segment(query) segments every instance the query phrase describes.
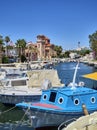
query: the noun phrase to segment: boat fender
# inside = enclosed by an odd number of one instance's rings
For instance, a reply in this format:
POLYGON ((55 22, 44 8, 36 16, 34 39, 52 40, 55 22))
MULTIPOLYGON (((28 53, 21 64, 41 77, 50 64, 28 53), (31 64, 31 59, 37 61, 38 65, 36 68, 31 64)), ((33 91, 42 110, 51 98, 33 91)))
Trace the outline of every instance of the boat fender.
POLYGON ((89 115, 88 111, 85 104, 82 104, 83 111, 85 115, 89 115))

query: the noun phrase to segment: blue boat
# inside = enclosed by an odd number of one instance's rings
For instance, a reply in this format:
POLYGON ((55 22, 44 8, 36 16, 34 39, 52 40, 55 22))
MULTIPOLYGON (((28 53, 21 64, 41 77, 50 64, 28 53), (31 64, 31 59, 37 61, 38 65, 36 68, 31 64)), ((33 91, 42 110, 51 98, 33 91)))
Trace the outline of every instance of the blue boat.
POLYGON ((74 74, 73 81, 67 86, 66 86, 59 88, 53 88, 48 90, 44 90, 42 91, 42 95, 40 101, 35 103, 28 103, 24 102, 16 104, 17 107, 20 107, 24 109, 22 110, 28 110, 27 114, 31 120, 33 129, 34 128, 37 128, 51 126, 55 126, 57 127, 62 123, 66 121, 68 121, 74 118, 76 119, 86 114, 92 113, 93 112, 97 110, 97 90, 95 90, 91 88, 85 87, 84 83, 83 82, 75 83, 77 70, 79 65, 77 64, 74 74))

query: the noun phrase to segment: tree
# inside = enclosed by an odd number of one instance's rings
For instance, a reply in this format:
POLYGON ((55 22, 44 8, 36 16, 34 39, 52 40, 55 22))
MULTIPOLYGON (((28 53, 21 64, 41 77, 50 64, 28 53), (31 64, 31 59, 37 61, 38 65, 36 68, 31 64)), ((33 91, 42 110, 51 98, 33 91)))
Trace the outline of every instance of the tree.
POLYGON ((97 59, 97 31, 91 35, 89 35, 89 39, 90 47, 93 51, 95 55, 94 54, 95 57, 93 58, 97 59))
POLYGON ((17 39, 16 45, 19 51, 19 57, 21 58, 22 55, 25 55, 24 51, 25 53, 26 44, 27 44, 25 40, 23 39, 19 39, 18 41, 17 39))
POLYGON ((10 40, 9 36, 7 36, 5 37, 6 47, 6 54, 8 57, 8 44, 10 41, 10 40))
POLYGON ((57 44, 54 48, 54 49, 57 53, 57 56, 60 57, 61 57, 62 50, 63 50, 61 46, 57 46, 57 44))
POLYGON ((65 59, 66 58, 67 58, 71 57, 68 55, 70 55, 70 51, 66 51, 64 54, 65 59))
POLYGON ((83 49, 79 51, 77 51, 77 55, 78 54, 82 56, 86 56, 85 55, 90 53, 92 51, 88 49, 83 49))
POLYGON ((2 63, 2 46, 4 43, 3 35, 2 37, 0 34, 0 63, 2 63))

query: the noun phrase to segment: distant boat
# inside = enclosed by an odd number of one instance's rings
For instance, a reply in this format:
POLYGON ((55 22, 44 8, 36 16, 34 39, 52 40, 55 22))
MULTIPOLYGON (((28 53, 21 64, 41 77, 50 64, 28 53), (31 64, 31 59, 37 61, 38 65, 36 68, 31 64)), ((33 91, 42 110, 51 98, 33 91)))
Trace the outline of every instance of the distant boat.
MULTIPOLYGON (((85 114, 91 113, 96 111, 97 109, 97 90, 96 90, 86 87, 85 86, 83 82, 75 83, 77 70, 79 65, 79 63, 78 63, 75 69, 73 80, 68 86, 65 86, 61 88, 52 88, 47 90, 43 90, 42 93, 42 95, 40 101, 35 103, 28 103, 24 102, 16 104, 17 107, 19 107, 23 108, 24 111, 29 110, 28 115, 28 116, 31 120, 33 129, 34 128, 37 128, 50 126, 54 126, 58 127, 60 124, 73 118, 77 119, 85 114)), ((86 76, 85 74, 84 78, 86 76)))

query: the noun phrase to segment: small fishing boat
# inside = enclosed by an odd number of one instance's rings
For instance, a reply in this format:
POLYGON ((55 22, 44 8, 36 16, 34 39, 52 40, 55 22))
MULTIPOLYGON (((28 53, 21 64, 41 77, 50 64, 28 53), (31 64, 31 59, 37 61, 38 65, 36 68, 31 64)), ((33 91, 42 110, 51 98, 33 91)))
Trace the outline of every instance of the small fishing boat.
POLYGON ((24 111, 29 109, 28 116, 31 120, 33 129, 34 128, 38 128, 42 127, 55 126, 57 127, 62 123, 66 121, 71 120, 73 118, 77 119, 85 114, 91 113, 97 110, 97 90, 95 90, 91 88, 85 87, 84 83, 83 82, 75 83, 77 71, 78 70, 79 62, 76 66, 74 73, 73 81, 67 86, 66 86, 59 88, 52 88, 47 90, 43 90, 42 93, 42 95, 40 101, 35 103, 28 103, 24 102, 16 104, 17 107, 19 107, 23 108, 24 111))

